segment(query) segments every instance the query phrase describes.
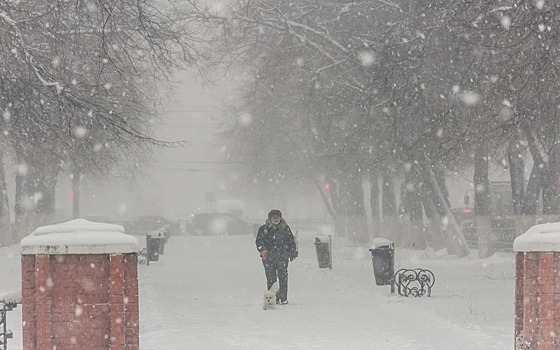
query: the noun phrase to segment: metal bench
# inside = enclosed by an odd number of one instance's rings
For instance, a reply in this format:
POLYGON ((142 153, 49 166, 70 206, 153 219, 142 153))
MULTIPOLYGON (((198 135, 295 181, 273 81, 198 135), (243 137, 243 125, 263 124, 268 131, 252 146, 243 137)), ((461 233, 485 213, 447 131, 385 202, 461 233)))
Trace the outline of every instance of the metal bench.
POLYGON ((435 275, 430 270, 419 268, 414 269, 400 269, 395 273, 394 282, 397 287, 398 293, 403 296, 409 296, 420 297, 424 295, 431 296, 431 290, 435 282, 435 275))

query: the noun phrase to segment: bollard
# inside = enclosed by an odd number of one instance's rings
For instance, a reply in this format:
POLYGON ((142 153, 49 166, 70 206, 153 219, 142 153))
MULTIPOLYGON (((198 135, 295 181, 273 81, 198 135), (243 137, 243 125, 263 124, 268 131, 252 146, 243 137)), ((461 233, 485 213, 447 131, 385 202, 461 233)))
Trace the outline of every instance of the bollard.
POLYGON ((518 237, 514 242, 516 276, 515 281, 514 323, 515 349, 529 349, 533 350, 552 349, 558 349, 560 342, 560 310, 558 306, 560 298, 560 285, 558 275, 560 268, 560 222, 532 226, 526 233, 518 237))

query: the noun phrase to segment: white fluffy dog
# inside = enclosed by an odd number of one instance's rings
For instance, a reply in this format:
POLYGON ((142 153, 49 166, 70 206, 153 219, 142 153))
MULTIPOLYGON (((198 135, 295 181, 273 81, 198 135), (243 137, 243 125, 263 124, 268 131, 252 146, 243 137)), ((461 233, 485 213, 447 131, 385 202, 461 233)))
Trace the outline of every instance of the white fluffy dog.
POLYGON ((276 309, 276 292, 277 294, 279 288, 277 282, 275 282, 268 291, 264 293, 263 300, 263 310, 272 310, 276 309))

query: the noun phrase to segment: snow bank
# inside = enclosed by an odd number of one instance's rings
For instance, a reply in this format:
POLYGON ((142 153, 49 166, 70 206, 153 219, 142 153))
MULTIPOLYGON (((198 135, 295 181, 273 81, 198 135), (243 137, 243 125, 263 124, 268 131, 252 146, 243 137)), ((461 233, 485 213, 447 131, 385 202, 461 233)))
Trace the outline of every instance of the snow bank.
POLYGON ((527 232, 515 239, 514 244, 514 251, 524 252, 539 251, 560 251, 560 222, 549 223, 532 226, 527 232))
POLYGON ((382 247, 390 247, 395 244, 391 241, 387 239, 381 238, 374 238, 371 243, 371 245, 370 249, 374 249, 382 247))
POLYGON ((122 253, 130 253, 138 251, 138 243, 135 237, 124 233, 124 228, 119 225, 93 222, 82 219, 77 219, 64 223, 40 227, 28 236, 23 239, 20 244, 22 255, 43 254, 99 254, 122 253))
POLYGON ((21 303, 22 296, 21 290, 17 291, 0 293, 0 302, 9 303, 21 303))

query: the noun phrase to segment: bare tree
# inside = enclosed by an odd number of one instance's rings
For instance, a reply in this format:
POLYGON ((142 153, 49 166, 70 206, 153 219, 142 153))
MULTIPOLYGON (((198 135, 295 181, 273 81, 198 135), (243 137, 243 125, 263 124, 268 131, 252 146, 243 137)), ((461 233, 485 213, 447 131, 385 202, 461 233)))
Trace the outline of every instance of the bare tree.
POLYGON ((203 21, 205 14, 194 1, 157 3, 146 1, 126 1, 107 0, 69 1, 45 1, 23 2, 0 1, 0 76, 3 86, 1 93, 0 110, 12 116, 2 125, 8 142, 14 148, 15 162, 26 169, 17 173, 15 215, 22 224, 21 236, 54 214, 54 189, 59 172, 65 169, 78 174, 85 172, 101 174, 122 158, 125 151, 140 155, 153 147, 167 144, 151 138, 151 124, 162 86, 166 84, 174 70, 194 66, 204 73, 204 65, 195 66, 205 59, 211 40, 211 29, 208 23, 203 21))

